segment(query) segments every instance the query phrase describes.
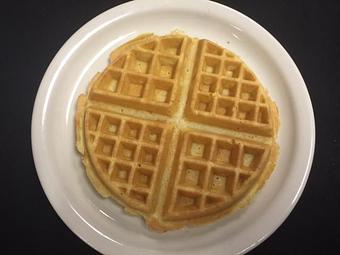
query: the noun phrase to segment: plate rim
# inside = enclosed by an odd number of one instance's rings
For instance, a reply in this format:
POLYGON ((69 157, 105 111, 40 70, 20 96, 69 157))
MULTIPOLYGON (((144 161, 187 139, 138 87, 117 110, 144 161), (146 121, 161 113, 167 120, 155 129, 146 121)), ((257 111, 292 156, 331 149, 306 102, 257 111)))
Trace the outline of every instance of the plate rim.
MULTIPOLYGON (((127 2, 109 9, 98 15, 79 28, 61 47, 51 61, 41 81, 35 100, 32 114, 31 129, 31 141, 33 157, 38 177, 45 194, 53 208, 58 215, 69 229, 90 246, 96 250, 102 252, 107 250, 112 243, 105 243, 95 235, 101 235, 94 227, 90 226, 97 234, 85 235, 83 231, 87 231, 83 226, 77 229, 65 215, 73 209, 71 208, 65 208, 65 205, 71 206, 65 197, 59 197, 54 194, 52 190, 57 187, 51 185, 43 171, 38 169, 44 169, 45 163, 40 158, 43 152, 41 149, 43 128, 43 118, 46 111, 47 103, 45 100, 51 92, 54 85, 51 86, 56 79, 58 70, 62 69, 63 62, 68 55, 72 55, 72 50, 76 50, 76 45, 85 40, 87 36, 97 29, 105 26, 114 19, 113 13, 122 12, 117 18, 123 16, 126 11, 134 9, 142 4, 148 10, 152 9, 149 5, 155 5, 154 0, 141 0, 127 2), (110 15, 112 19, 106 20, 110 15)), ((300 185, 290 206, 286 212, 271 230, 264 236, 256 242, 251 244, 237 254, 243 254, 254 248, 265 240, 277 230, 287 218, 296 205, 304 189, 308 179, 312 165, 315 148, 315 121, 313 107, 307 87, 302 76, 292 58, 280 43, 264 28, 259 24, 247 16, 240 12, 225 5, 206 0, 185 0, 186 4, 189 2, 200 2, 204 5, 208 5, 211 9, 220 8, 232 15, 239 16, 247 22, 253 23, 256 27, 266 33, 274 44, 279 47, 281 51, 290 63, 297 78, 302 86, 303 94, 308 105, 305 105, 308 111, 310 134, 310 142, 308 150, 308 159, 300 185)), ((161 3, 165 5, 181 7, 183 1, 179 0, 158 0, 157 6, 161 3)), ((121 249, 124 255, 130 253, 127 250, 121 249)), ((85 220, 79 214, 77 220, 85 220)), ((140 248, 133 247, 136 252, 140 248)))

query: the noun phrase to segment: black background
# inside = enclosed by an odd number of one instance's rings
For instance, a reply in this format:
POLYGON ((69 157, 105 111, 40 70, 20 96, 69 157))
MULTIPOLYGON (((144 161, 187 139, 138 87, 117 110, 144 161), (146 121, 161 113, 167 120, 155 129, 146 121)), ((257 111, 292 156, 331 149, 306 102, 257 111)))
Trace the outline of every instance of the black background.
MULTIPOLYGON (((30 128, 33 104, 41 79, 51 60, 65 41, 85 23, 102 12, 123 2, 108 0, 95 1, 75 0, 69 1, 63 0, 55 1, 37 0, 35 1, 9 1, 1 6, 1 24, 0 43, 1 79, 0 100, 1 122, 0 126, 1 198, 1 218, 0 232, 2 236, 0 250, 16 254, 22 251, 32 254, 97 254, 94 250, 82 241, 68 229, 54 211, 45 196, 37 177, 31 153, 30 128)), ((274 35, 286 49, 295 61, 305 80, 313 103, 316 122, 317 138, 314 162, 306 188, 299 202, 289 217, 273 235, 249 254, 340 254, 340 193, 339 189, 340 185, 340 120, 340 72, 339 68, 340 50, 339 30, 340 20, 340 1, 234 0, 236 1, 220 1, 252 18, 274 35)))

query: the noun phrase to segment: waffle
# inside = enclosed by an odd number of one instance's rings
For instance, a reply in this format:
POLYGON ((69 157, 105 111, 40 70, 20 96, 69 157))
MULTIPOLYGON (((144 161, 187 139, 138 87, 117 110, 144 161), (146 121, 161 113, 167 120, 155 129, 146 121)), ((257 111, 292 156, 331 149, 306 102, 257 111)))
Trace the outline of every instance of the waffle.
POLYGON ((111 53, 108 66, 91 80, 87 93, 78 96, 76 118, 76 146, 81 155, 88 176, 95 189, 104 197, 110 197, 122 206, 128 213, 142 216, 151 229, 162 232, 179 228, 211 222, 239 208, 246 206, 257 191, 262 187, 274 168, 278 152, 276 139, 279 122, 277 107, 254 74, 241 59, 231 52, 208 40, 201 40, 176 33, 163 36, 144 34, 123 45, 111 53))
POLYGON ((191 120, 206 123, 212 122, 216 125, 223 127, 227 127, 243 131, 250 132, 262 135, 271 136, 275 135, 275 128, 269 113, 269 109, 271 102, 267 102, 264 89, 254 74, 242 61, 242 60, 229 51, 213 43, 206 40, 201 40, 198 46, 195 76, 192 88, 191 96, 188 102, 187 117, 191 120))
POLYGON ((138 40, 123 46, 118 50, 113 52, 110 57, 111 61, 110 65, 104 71, 99 81, 92 89, 89 95, 90 99, 96 100, 109 103, 113 103, 135 108, 136 107, 145 110, 167 115, 171 115, 176 109, 180 91, 178 87, 183 77, 182 72, 186 71, 183 63, 186 59, 186 48, 189 38, 180 36, 175 36, 161 39, 155 36, 145 36, 143 44, 138 40))

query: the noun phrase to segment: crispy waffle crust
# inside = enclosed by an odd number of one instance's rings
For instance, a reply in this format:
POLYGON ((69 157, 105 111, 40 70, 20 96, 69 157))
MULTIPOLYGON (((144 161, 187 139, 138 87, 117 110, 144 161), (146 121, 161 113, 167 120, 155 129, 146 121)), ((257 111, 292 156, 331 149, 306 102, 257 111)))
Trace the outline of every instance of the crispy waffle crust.
POLYGON ((277 108, 254 74, 241 59, 231 52, 205 39, 201 40, 180 34, 172 34, 164 36, 145 34, 123 45, 111 53, 109 66, 102 72, 97 74, 92 80, 86 95, 80 95, 77 102, 76 125, 76 143, 88 176, 95 189, 104 197, 110 197, 122 205, 127 212, 142 216, 151 229, 162 232, 190 225, 197 225, 213 221, 238 208, 244 207, 258 190, 262 187, 274 168, 278 152, 276 137, 279 124, 277 108))

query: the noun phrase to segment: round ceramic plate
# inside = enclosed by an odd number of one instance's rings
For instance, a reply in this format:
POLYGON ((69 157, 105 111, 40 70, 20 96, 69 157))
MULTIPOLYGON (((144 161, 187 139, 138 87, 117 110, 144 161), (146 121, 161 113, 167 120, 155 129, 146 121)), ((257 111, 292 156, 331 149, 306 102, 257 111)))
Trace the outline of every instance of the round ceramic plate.
POLYGON ((38 175, 45 192, 55 210, 71 230, 95 249, 106 254, 173 254, 241 254, 247 252, 268 237, 286 218, 298 200, 304 188, 312 162, 315 138, 315 127, 312 106, 305 84, 295 64, 281 45, 263 28, 247 17, 236 11, 221 5, 203 0, 170 0, 146 1, 142 0, 127 3, 109 10, 90 21, 73 35, 60 50, 51 63, 44 76, 37 95, 32 118, 32 142, 34 158, 38 175), (140 218, 126 215, 120 207, 108 199, 102 199, 90 185, 75 148, 75 103, 79 94, 85 91, 91 77, 107 65, 110 52, 118 46, 142 33, 151 32, 158 34, 167 34, 175 29, 179 29, 189 35, 212 40, 230 49, 240 56, 257 75, 279 107, 281 122, 279 133, 280 155, 276 169, 270 179, 249 206, 212 224, 160 234, 150 232, 140 218))

